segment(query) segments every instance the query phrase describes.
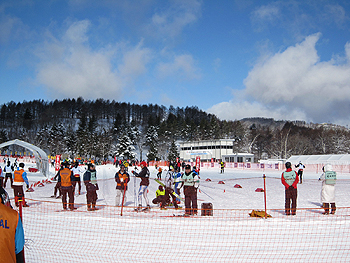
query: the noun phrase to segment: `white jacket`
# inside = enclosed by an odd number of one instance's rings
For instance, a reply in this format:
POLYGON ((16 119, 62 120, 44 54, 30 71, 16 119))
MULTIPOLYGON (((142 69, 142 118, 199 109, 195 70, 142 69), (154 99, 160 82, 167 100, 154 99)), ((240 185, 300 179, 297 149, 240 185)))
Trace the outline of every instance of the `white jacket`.
POLYGON ((319 180, 322 180, 321 200, 322 203, 335 203, 335 185, 332 185, 326 184, 325 176, 325 172, 330 171, 332 171, 332 165, 328 164, 326 164, 324 168, 324 174, 323 172, 319 180))

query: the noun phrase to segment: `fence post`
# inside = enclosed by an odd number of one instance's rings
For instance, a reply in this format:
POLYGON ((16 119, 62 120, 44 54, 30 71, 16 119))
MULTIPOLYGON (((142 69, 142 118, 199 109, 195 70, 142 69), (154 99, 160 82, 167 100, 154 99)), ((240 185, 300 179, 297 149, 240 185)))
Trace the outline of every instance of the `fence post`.
MULTIPOLYGON (((23 196, 20 192, 18 195, 18 197, 19 213, 21 221, 22 221, 22 226, 23 224, 23 220, 22 211, 23 203, 22 205, 23 200, 23 196)), ((25 263, 25 259, 24 248, 23 246, 23 262, 25 263)))
POLYGON ((266 178, 265 174, 263 174, 264 186, 264 198, 265 212, 265 219, 267 219, 267 211, 266 196, 266 178))

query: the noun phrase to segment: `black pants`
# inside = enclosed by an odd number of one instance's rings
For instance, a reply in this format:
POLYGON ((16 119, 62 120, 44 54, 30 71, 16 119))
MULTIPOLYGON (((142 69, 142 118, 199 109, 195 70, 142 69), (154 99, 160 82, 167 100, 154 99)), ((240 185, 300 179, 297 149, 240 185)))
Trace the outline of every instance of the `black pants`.
POLYGON ((6 173, 5 176, 4 187, 2 188, 6 188, 6 184, 8 179, 10 179, 11 185, 12 188, 13 182, 12 174, 10 173, 6 173))
POLYGON ((198 210, 197 201, 197 189, 193 186, 184 186, 185 204, 185 213, 189 215, 197 214, 197 208, 198 210))
POLYGON ((298 172, 299 182, 302 183, 302 179, 303 171, 302 170, 298 170, 298 172))
POLYGON ((73 193, 74 191, 75 193, 75 189, 77 183, 78 185, 78 190, 80 195, 81 189, 81 182, 80 177, 75 177, 73 181, 72 182, 74 189, 73 193))
POLYGON ((290 215, 290 214, 294 215, 296 214, 297 196, 297 189, 295 188, 291 188, 293 189, 287 188, 289 189, 285 189, 285 211, 286 215, 290 215))

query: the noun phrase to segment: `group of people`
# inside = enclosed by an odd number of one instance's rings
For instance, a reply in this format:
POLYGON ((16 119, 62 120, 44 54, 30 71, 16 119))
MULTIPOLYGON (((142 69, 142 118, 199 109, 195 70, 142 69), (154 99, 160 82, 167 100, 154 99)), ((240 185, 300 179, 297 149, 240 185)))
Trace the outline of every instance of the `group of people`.
MULTIPOLYGON (((178 208, 179 199, 175 196, 180 196, 180 189, 184 188, 185 202, 185 215, 190 215, 197 214, 198 207, 197 204, 197 189, 199 185, 199 178, 197 173, 193 170, 192 170, 190 165, 185 165, 184 169, 185 173, 176 172, 174 167, 170 166, 170 168, 166 175, 164 184, 159 181, 160 185, 156 193, 156 198, 151 201, 155 204, 159 204, 162 209, 167 205, 172 203, 174 208, 178 208), (171 197, 172 202, 169 201, 171 197)), ((146 211, 150 209, 150 205, 147 193, 147 190, 150 183, 150 172, 145 161, 140 162, 141 171, 139 172, 133 170, 131 174, 141 179, 137 199, 138 205, 135 211, 146 211), (142 196, 146 203, 145 207, 142 206, 142 196)), ((115 205, 118 206, 125 205, 126 201, 126 197, 127 185, 130 180, 130 176, 125 169, 124 165, 120 165, 120 170, 115 175, 115 180, 117 184, 116 188, 117 192, 116 196, 115 205)))
MULTIPOLYGON (((285 162, 286 171, 282 172, 281 179, 282 183, 285 187, 285 215, 296 215, 297 197, 297 184, 302 182, 303 169, 306 167, 300 162, 294 167, 299 168, 298 172, 294 171, 290 162, 285 162)), ((321 200, 324 210, 323 214, 327 215, 330 213, 334 215, 336 211, 335 198, 335 192, 336 172, 332 170, 332 164, 327 164, 322 168, 323 172, 319 180, 322 181, 321 200), (331 206, 331 211, 329 210, 331 206)))
POLYGON ((15 200, 15 204, 18 208, 19 204, 19 200, 23 201, 23 207, 27 207, 28 205, 25 200, 23 186, 25 186, 29 189, 29 182, 27 177, 27 173, 24 170, 24 166, 26 165, 22 162, 17 165, 15 162, 12 166, 10 160, 7 160, 6 165, 2 171, 1 166, 0 168, 0 187, 1 187, 5 189, 7 184, 7 181, 10 180, 11 188, 13 189, 14 193, 15 200))
MULTIPOLYGON (((76 185, 78 185, 78 194, 81 195, 81 181, 80 176, 83 171, 80 169, 78 161, 74 163, 73 167, 70 168, 70 163, 66 161, 61 164, 61 169, 57 173, 55 177, 58 180, 54 189, 54 195, 51 197, 56 197, 57 191, 59 192, 59 195, 62 199, 63 209, 66 210, 69 208, 71 210, 75 210, 74 204, 74 200, 76 185), (67 202, 67 197, 68 195, 69 202, 67 202)), ((98 188, 96 172, 95 165, 89 162, 87 169, 83 175, 83 181, 85 185, 86 189, 87 210, 92 211, 97 210, 96 203, 98 198, 97 193, 98 188)))

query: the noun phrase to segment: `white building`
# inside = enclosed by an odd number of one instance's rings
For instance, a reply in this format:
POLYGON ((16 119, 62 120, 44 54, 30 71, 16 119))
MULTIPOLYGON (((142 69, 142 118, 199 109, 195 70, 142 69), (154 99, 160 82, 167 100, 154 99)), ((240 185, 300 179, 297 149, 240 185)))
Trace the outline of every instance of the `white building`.
POLYGON ((213 159, 214 161, 221 160, 227 162, 231 162, 231 160, 235 160, 233 162, 254 162, 254 154, 238 154, 233 152, 234 139, 219 139, 217 140, 190 141, 186 142, 178 142, 180 153, 180 159, 185 160, 183 161, 195 160, 198 155, 201 159, 201 161, 210 161, 213 159))

